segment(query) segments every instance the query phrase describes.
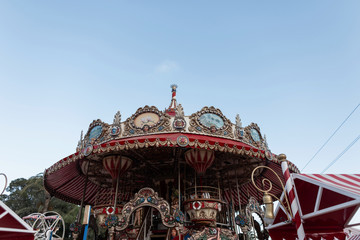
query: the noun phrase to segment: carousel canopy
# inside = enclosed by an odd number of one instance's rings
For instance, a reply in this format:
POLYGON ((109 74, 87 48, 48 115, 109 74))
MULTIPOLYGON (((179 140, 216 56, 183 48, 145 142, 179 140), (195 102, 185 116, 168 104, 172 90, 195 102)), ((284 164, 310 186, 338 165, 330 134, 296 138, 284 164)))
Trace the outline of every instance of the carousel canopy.
MULTIPOLYGON (((236 203, 245 204, 250 196, 255 196, 258 201, 262 202, 262 195, 255 191, 250 180, 252 170, 258 166, 268 166, 281 175, 281 167, 276 155, 271 152, 266 141, 266 137, 262 134, 258 125, 254 123, 244 127, 238 114, 233 124, 219 109, 212 107, 205 107, 189 116, 185 116, 182 106, 176 103, 176 86, 172 86, 172 100, 169 108, 162 111, 153 106, 147 106, 140 108, 122 123, 120 111, 116 113, 112 124, 105 123, 100 120, 96 120, 91 123, 85 135, 82 134, 75 153, 60 160, 45 171, 44 182, 45 187, 50 194, 66 201, 80 204, 83 193, 86 184, 84 203, 93 205, 103 203, 107 199, 106 195, 112 188, 114 176, 114 172, 104 167, 103 159, 116 155, 131 159, 131 166, 126 165, 126 171, 121 172, 119 179, 121 188, 119 192, 121 200, 128 200, 131 195, 143 187, 154 187, 159 186, 160 182, 167 179, 173 179, 177 168, 183 169, 182 176, 196 175, 196 171, 202 172, 206 164, 206 174, 202 177, 203 181, 216 186, 219 179, 226 179, 220 186, 225 193, 222 199, 236 203), (191 149, 202 149, 212 151, 212 155, 195 155, 185 154, 191 149), (238 197, 236 186, 242 191, 241 196, 238 197), (212 160, 211 164, 200 162, 205 160, 212 160)), ((260 184, 263 178, 272 178, 266 169, 256 171, 256 182, 260 184)), ((275 180, 272 193, 278 196, 283 192, 275 180)), ((291 172, 298 173, 296 166, 289 162, 291 172)))
MULTIPOLYGON (((334 239, 334 237, 341 239, 345 239, 344 227, 345 229, 360 206, 360 174, 292 174, 295 188, 297 201, 299 202, 301 219, 304 221, 304 229, 307 237, 314 239, 334 239)), ((271 236, 278 236, 287 239, 295 239, 297 236, 295 226, 289 223, 283 221, 287 218, 285 212, 278 206, 274 222, 269 228, 271 236), (288 234, 285 237, 284 233, 288 234)))

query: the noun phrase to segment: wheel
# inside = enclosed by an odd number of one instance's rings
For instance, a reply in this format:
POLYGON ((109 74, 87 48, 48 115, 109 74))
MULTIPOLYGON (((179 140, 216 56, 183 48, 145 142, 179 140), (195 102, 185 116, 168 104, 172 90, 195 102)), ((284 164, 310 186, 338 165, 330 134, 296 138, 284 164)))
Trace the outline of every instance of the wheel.
POLYGON ((62 217, 58 213, 50 211, 51 212, 39 213, 34 213, 24 218, 24 219, 33 229, 37 231, 35 234, 35 239, 38 240, 62 239, 64 239, 65 233, 65 223, 62 217))

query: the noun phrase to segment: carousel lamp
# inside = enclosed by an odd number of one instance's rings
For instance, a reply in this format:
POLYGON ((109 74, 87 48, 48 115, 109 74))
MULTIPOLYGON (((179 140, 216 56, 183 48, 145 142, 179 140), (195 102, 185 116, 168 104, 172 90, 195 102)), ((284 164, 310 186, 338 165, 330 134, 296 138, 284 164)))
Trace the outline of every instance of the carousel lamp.
POLYGON ((205 149, 198 149, 194 148, 185 152, 185 157, 187 164, 188 164, 195 169, 196 173, 202 176, 204 175, 206 171, 213 163, 215 158, 214 151, 205 149))
POLYGON ((263 202, 265 206, 265 213, 264 220, 267 225, 272 223, 274 221, 273 204, 272 197, 266 192, 265 191, 263 198, 263 202))

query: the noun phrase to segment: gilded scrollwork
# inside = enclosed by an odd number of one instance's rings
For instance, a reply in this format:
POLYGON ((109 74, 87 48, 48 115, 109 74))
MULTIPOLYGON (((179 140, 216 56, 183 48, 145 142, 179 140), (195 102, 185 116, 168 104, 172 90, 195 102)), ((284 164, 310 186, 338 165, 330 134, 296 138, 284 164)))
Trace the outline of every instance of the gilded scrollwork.
POLYGON ((176 109, 175 120, 174 118, 173 124, 173 128, 180 131, 185 129, 186 125, 186 123, 184 113, 183 107, 179 104, 176 109))
POLYGON ((246 207, 246 214, 250 217, 252 213, 256 213, 263 218, 264 218, 265 213, 264 212, 257 200, 253 197, 252 196, 249 198, 249 202, 246 207))
POLYGON ((224 116, 220 110, 212 106, 210 107, 204 107, 199 111, 193 114, 189 117, 190 121, 188 130, 191 132, 203 133, 207 134, 227 137, 234 138, 232 127, 232 123, 224 116))
POLYGON ((175 118, 182 118, 183 120, 184 116, 184 112, 183 108, 181 104, 180 104, 176 107, 176 111, 175 118))
POLYGON ((170 116, 167 115, 160 111, 154 106, 147 106, 138 109, 135 114, 128 118, 124 123, 124 131, 123 136, 130 136, 150 133, 163 132, 171 131, 170 116))
POLYGON ((121 132, 121 114, 119 110, 115 115, 113 120, 113 124, 109 127, 108 131, 107 138, 106 140, 110 140, 111 138, 115 138, 119 136, 121 132))
POLYGON ((188 239, 193 240, 200 240, 204 239, 213 240, 221 239, 226 240, 237 240, 239 239, 236 233, 231 231, 232 230, 216 227, 204 227, 204 228, 196 230, 192 230, 191 233, 191 237, 188 239))
POLYGON ((242 122, 238 113, 236 116, 235 123, 236 121, 235 126, 234 134, 237 139, 242 139, 240 140, 244 139, 245 131, 244 133, 244 128, 242 126, 242 122))
POLYGON ((91 144, 92 145, 94 145, 104 141, 107 134, 108 128, 109 128, 109 124, 103 122, 99 119, 98 119, 96 120, 95 120, 90 124, 87 132, 85 136, 84 137, 84 142, 83 147, 85 147, 91 144))
POLYGON ((115 125, 119 126, 121 121, 121 114, 119 110, 115 115, 114 117, 113 124, 114 125, 115 125))
POLYGON ((184 214, 180 210, 176 209, 175 211, 171 212, 171 207, 169 203, 165 200, 163 198, 159 197, 157 192, 156 192, 151 188, 142 188, 139 192, 135 194, 134 198, 124 205, 122 211, 121 217, 119 218, 119 222, 117 226, 116 225, 116 230, 120 231, 125 229, 128 226, 131 214, 138 209, 145 207, 152 207, 158 210, 161 216, 162 223, 167 227, 173 227, 182 225, 184 221, 184 214))

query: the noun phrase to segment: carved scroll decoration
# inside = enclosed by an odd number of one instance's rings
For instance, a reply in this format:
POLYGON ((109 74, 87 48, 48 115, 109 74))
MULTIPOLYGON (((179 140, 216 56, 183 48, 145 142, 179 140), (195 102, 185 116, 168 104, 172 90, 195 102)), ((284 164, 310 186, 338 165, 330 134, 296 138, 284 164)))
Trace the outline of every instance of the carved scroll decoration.
POLYGON ((190 121, 188 130, 191 132, 203 133, 207 134, 220 136, 225 137, 234 138, 231 121, 224 116, 220 110, 212 106, 210 107, 205 107, 203 108, 199 111, 193 114, 189 117, 190 121), (207 126, 203 125, 200 121, 200 117, 204 115, 205 114, 210 114, 208 113, 216 115, 222 119, 224 124, 220 127, 219 128, 214 125, 215 126, 207 126))
POLYGON ((171 131, 170 116, 167 115, 160 111, 154 106, 146 106, 138 109, 135 114, 134 114, 130 117, 124 122, 124 129, 123 136, 130 136, 144 134, 148 133, 165 132, 171 131), (153 124, 145 124, 142 126, 137 126, 135 121, 139 121, 138 117, 143 114, 145 114, 146 113, 154 114, 158 116, 158 121, 153 124))
POLYGON ((157 192, 156 192, 151 188, 142 188, 139 192, 135 194, 134 198, 124 205, 122 212, 121 218, 119 218, 119 222, 117 226, 116 225, 116 230, 119 231, 124 230, 128 226, 131 215, 135 211, 140 208, 145 206, 152 207, 158 210, 161 216, 162 222, 166 227, 173 227, 182 225, 184 220, 184 216, 182 212, 177 209, 171 213, 171 207, 169 203, 165 200, 163 198, 159 197, 157 192))

